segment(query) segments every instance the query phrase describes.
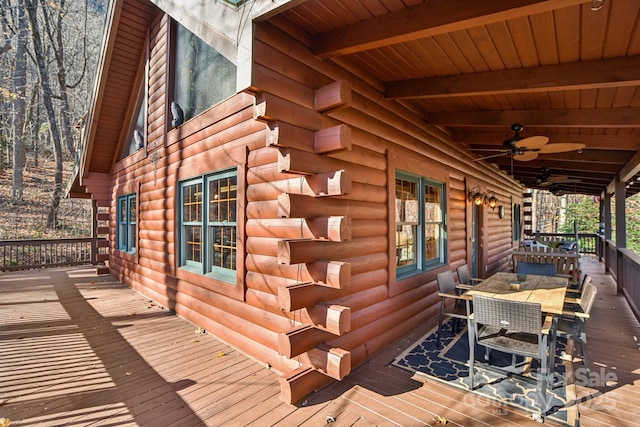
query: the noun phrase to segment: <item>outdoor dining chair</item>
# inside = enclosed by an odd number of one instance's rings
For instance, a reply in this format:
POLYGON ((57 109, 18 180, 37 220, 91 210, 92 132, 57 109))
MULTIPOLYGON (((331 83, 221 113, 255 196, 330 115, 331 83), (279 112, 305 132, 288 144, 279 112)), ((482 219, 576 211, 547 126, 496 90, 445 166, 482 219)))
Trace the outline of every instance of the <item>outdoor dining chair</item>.
POLYGON ((528 274, 548 276, 556 276, 556 265, 554 264, 537 263, 527 262, 517 262, 517 274, 528 274))
POLYGON ((545 417, 547 410, 546 398, 547 384, 551 378, 549 367, 550 335, 553 331, 554 316, 542 316, 541 305, 537 303, 533 303, 514 301, 477 295, 473 295, 473 313, 469 315, 469 389, 474 390, 474 380, 475 348, 476 344, 486 347, 487 352, 484 359, 489 363, 489 350, 496 350, 511 354, 515 364, 515 356, 531 357, 540 360, 540 367, 538 371, 538 391, 542 397, 541 412, 541 418, 545 417))
POLYGON ((469 269, 467 264, 464 264, 456 268, 459 283, 457 288, 466 290, 471 289, 475 285, 483 280, 478 278, 472 278, 470 275, 469 269))
MULTIPOLYGON (((586 325, 586 320, 590 318, 590 312, 593 306, 597 292, 595 285, 589 280, 585 285, 582 293, 576 304, 580 307, 575 310, 565 310, 559 318, 556 330, 556 336, 561 337, 576 339, 580 342, 583 362, 588 378, 590 375, 587 346, 586 325)), ((554 341, 551 351, 555 356, 555 343, 554 341)))
POLYGON ((436 275, 439 291, 439 295, 441 299, 441 303, 438 328, 437 337, 437 346, 440 346, 441 331, 444 318, 446 317, 454 319, 455 330, 458 331, 460 322, 462 319, 466 320, 468 315, 468 305, 469 301, 459 294, 456 285, 452 271, 448 270, 436 275))

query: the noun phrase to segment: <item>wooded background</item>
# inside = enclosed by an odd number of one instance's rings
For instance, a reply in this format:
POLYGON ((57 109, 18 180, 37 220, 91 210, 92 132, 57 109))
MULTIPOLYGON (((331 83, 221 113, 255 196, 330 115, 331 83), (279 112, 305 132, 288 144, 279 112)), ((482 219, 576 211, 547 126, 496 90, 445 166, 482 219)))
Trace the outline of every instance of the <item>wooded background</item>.
MULTIPOLYGON (((86 220, 86 203, 61 202, 74 208, 60 207, 63 190, 78 153, 80 136, 75 126, 88 110, 100 52, 107 0, 0 0, 0 117, 0 167, 3 188, 0 197, 3 212, 9 216, 2 222, 4 238, 22 238, 24 233, 38 234, 37 229, 63 230, 63 218, 76 213, 80 215, 79 220, 86 220), (42 217, 40 210, 44 198, 48 199, 45 226, 36 225, 25 231, 24 217, 42 217), (15 228, 15 234, 7 236, 6 228, 15 228)), ((75 226, 72 233, 84 233, 75 226)), ((76 220, 65 218, 68 223, 76 220)))

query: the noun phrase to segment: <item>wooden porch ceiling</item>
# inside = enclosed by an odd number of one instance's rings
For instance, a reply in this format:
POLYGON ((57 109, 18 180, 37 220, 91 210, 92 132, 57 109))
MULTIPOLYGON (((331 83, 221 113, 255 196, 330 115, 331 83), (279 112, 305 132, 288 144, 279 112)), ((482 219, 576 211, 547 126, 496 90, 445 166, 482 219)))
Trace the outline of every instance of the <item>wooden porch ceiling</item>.
POLYGON ((367 0, 308 0, 294 3, 279 16, 307 31, 319 57, 362 70, 380 83, 387 97, 408 106, 421 114, 426 122, 446 130, 455 142, 466 146, 475 158, 497 154, 504 140, 514 135, 510 124, 519 123, 525 126, 521 136, 549 136, 549 144, 578 142, 586 145, 582 151, 541 155, 534 161, 513 161, 508 154, 487 159, 531 188, 541 188, 538 180, 544 167, 553 175, 567 176, 580 182, 558 183, 558 191, 600 195, 618 177, 629 182, 628 195, 640 191, 640 183, 635 179, 640 169, 640 5, 637 0, 606 0, 600 9, 592 10, 592 0, 518 0, 485 2, 474 0, 367 0))

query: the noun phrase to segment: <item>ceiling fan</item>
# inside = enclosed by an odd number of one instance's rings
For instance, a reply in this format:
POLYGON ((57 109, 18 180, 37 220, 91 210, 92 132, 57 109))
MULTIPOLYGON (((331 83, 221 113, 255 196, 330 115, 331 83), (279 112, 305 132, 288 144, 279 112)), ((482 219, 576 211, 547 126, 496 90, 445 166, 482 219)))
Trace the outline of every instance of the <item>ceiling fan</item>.
POLYGON ((476 150, 479 151, 500 151, 499 153, 474 159, 474 161, 478 161, 510 154, 513 159, 521 161, 530 161, 536 159, 539 154, 549 154, 566 152, 580 150, 586 146, 580 143, 563 143, 547 144, 549 138, 545 136, 538 136, 524 137, 519 134, 524 128, 522 124, 515 123, 511 125, 511 130, 514 131, 514 136, 508 139, 503 142, 503 149, 496 149, 476 150))
POLYGON ((536 180, 537 184, 543 187, 549 186, 550 187, 554 185, 560 184, 579 183, 581 180, 564 175, 553 175, 549 169, 545 167, 546 168, 542 168, 542 172, 540 176, 536 180))

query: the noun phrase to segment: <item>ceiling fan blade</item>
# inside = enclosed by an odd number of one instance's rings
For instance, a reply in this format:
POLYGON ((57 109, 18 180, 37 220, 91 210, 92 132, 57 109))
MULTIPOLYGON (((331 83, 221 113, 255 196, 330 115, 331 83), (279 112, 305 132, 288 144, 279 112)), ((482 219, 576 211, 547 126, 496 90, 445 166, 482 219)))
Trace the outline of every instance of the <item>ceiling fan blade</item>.
POLYGON ((500 153, 496 154, 473 159, 473 161, 479 161, 483 160, 497 157, 502 156, 508 153, 508 151, 504 151, 504 150, 500 153))
POLYGON ((520 140, 516 142, 515 146, 521 149, 538 149, 544 146, 549 140, 549 138, 545 136, 531 136, 533 137, 528 137, 520 140))
POLYGON ((538 157, 538 153, 536 152, 531 151, 527 151, 521 154, 514 154, 513 158, 516 160, 521 161, 530 161, 535 159, 538 157))
POLYGON ((581 181, 578 179, 571 178, 567 177, 566 179, 552 179, 552 182, 555 183, 577 183, 581 181))
POLYGON ((553 143, 555 144, 550 144, 542 146, 538 152, 541 154, 547 154, 560 153, 572 151, 577 151, 583 149, 585 146, 585 144, 577 143, 553 143))

